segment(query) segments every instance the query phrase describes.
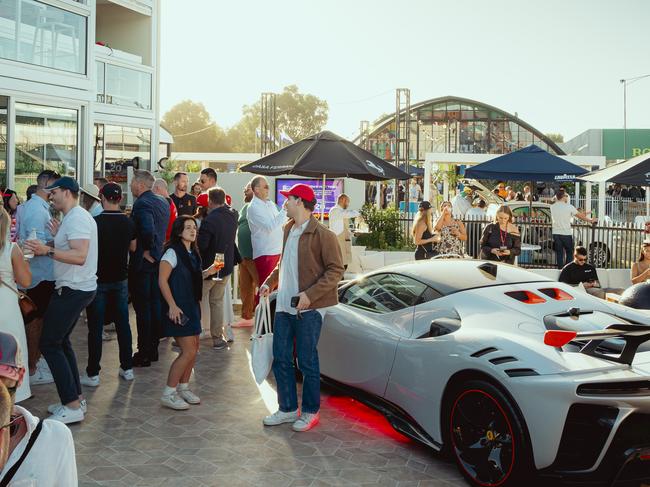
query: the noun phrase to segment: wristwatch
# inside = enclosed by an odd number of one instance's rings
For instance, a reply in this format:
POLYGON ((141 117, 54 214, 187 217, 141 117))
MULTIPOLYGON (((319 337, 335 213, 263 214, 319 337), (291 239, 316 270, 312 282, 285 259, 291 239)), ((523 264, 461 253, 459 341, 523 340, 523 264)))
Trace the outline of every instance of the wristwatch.
POLYGON ((54 248, 50 248, 47 253, 47 256, 51 258, 54 258, 55 250, 54 248))

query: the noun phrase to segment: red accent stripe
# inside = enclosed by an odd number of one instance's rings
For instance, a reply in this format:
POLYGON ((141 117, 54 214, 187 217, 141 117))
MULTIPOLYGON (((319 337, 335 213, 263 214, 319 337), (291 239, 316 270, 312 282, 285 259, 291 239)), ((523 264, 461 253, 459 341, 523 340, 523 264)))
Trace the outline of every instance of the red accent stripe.
POLYGON ((539 304, 547 301, 545 299, 530 291, 511 291, 504 294, 526 304, 539 304))
POLYGON ((550 330, 545 332, 544 339, 544 344, 555 347, 561 347, 567 344, 571 341, 576 338, 577 332, 573 331, 563 330, 550 330))

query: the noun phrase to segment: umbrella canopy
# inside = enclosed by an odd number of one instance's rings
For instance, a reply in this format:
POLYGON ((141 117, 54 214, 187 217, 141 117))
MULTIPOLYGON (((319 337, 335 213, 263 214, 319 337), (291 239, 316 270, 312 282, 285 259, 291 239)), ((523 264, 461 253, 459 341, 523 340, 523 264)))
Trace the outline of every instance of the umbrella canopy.
POLYGON ((578 176, 585 174, 587 170, 549 153, 535 145, 531 145, 522 149, 498 157, 465 170, 465 177, 476 179, 520 181, 547 181, 568 182, 575 181, 578 176))
POLYGON ((406 171, 406 166, 405 164, 401 164, 397 167, 401 170, 408 173, 412 177, 420 176, 424 176, 424 170, 423 168, 412 165, 409 166, 408 171, 406 171))
POLYGON ((241 167, 241 171, 272 176, 286 174, 292 174, 308 177, 321 177, 325 175, 332 178, 346 177, 363 180, 374 181, 393 179, 409 179, 409 174, 347 140, 329 131, 324 131, 308 137, 248 164, 241 167))
POLYGON ((595 183, 608 182, 637 186, 650 186, 650 154, 643 154, 623 162, 592 172, 581 177, 581 180, 595 183))

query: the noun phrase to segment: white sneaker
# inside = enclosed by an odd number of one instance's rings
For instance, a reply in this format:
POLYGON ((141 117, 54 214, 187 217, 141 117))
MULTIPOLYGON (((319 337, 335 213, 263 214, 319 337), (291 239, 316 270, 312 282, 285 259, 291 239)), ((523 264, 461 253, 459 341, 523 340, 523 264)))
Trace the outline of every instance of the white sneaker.
POLYGON ((267 416, 263 419, 263 424, 267 426, 272 426, 279 425, 285 423, 292 423, 296 421, 299 417, 297 408, 294 412, 283 412, 279 410, 271 415, 267 416))
POLYGON ((211 338, 212 335, 211 334, 210 330, 202 330, 199 336, 199 339, 204 339, 211 338))
POLYGON ((299 432, 304 432, 309 430, 315 426, 319 421, 319 412, 315 413, 302 413, 299 419, 296 420, 292 426, 292 430, 299 432))
POLYGON ((112 335, 111 335, 105 331, 102 331, 102 340, 105 341, 110 341, 113 339, 112 335))
POLYGON ((122 368, 119 368, 119 376, 123 378, 123 379, 127 381, 130 381, 134 380, 134 373, 132 369, 123 370, 122 368))
POLYGON ((234 333, 232 327, 232 326, 229 322, 225 327, 225 334, 226 340, 229 344, 230 343, 234 342, 234 333))
POLYGON ((227 341, 222 338, 215 338, 213 341, 213 350, 219 350, 217 351, 225 350, 228 346, 227 341))
POLYGON ((189 404, 175 393, 168 395, 163 395, 161 398, 161 403, 162 405, 175 410, 186 410, 190 408, 189 404))
POLYGON ((60 405, 52 414, 48 419, 59 421, 65 424, 76 423, 84 420, 84 413, 81 408, 75 409, 62 405, 60 405))
POLYGON ((31 386, 53 383, 54 379, 48 370, 42 369, 37 366, 36 372, 32 375, 29 376, 29 381, 31 386))
MULTIPOLYGON (((63 404, 57 403, 55 404, 49 405, 47 409, 48 413, 52 414, 56 412, 62 405, 63 404)), ((85 414, 87 413, 87 401, 84 399, 80 401, 80 403, 82 412, 85 414)))
POLYGON ((201 400, 198 396, 188 389, 178 389, 177 393, 183 400, 189 404, 193 405, 197 405, 200 404, 201 400))
POLYGON ((85 374, 80 377, 80 383, 83 385, 91 387, 96 387, 100 385, 100 380, 99 375, 93 376, 88 376, 85 374))

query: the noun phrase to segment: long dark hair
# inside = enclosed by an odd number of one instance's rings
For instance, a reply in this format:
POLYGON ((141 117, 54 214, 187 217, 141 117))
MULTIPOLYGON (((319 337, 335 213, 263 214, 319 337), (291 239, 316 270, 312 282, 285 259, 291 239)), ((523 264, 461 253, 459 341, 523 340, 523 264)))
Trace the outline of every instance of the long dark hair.
POLYGON ((3 207, 4 205, 6 211, 12 216, 16 213, 16 209, 12 209, 10 206, 10 200, 15 194, 17 199, 19 197, 18 196, 16 192, 10 189, 5 189, 3 193, 3 207))
MULTIPOLYGON (((172 225, 169 240, 165 244, 165 250, 177 244, 183 245, 181 235, 184 230, 185 222, 189 220, 193 222, 198 230, 198 225, 196 220, 194 217, 187 215, 182 215, 177 218, 172 225)), ((190 245, 190 249, 198 255, 199 255, 198 245, 196 239, 190 245)))

